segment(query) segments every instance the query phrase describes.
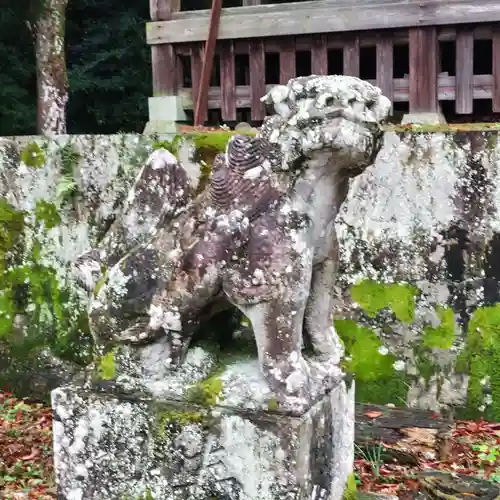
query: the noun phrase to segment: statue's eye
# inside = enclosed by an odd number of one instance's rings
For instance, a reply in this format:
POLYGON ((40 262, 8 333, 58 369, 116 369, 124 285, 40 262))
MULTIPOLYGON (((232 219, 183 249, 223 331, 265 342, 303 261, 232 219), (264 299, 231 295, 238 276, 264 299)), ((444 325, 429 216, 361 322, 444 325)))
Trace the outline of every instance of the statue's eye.
POLYGON ((328 97, 325 101, 325 105, 326 107, 330 107, 334 106, 335 102, 335 99, 332 97, 328 97))

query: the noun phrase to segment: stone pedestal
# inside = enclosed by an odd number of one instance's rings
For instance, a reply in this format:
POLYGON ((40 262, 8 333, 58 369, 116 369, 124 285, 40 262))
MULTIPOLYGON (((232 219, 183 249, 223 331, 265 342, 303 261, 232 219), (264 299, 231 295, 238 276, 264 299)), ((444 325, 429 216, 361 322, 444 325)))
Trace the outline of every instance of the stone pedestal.
POLYGON ((352 472, 354 432, 354 385, 345 381, 342 376, 330 381, 327 391, 312 390, 316 399, 302 415, 294 416, 281 413, 261 375, 256 360, 238 361, 208 379, 203 371, 194 369, 209 366, 209 355, 198 347, 190 353, 182 372, 149 384, 147 390, 133 389, 133 385, 105 384, 100 388, 68 386, 54 390, 52 394, 54 417, 54 456, 59 499, 88 500, 160 499, 169 500, 341 500, 347 479, 352 472))
POLYGON ((177 134, 177 122, 184 122, 188 120, 184 110, 181 98, 177 96, 157 96, 148 98, 149 118, 143 134, 158 134, 161 136, 166 135, 177 134))

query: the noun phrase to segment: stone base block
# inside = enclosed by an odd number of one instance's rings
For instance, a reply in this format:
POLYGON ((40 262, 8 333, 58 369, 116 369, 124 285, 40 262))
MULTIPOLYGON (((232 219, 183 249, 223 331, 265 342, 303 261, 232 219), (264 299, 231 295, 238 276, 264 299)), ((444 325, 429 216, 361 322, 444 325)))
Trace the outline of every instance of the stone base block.
POLYGON ((175 134, 178 132, 176 123, 186 121, 187 117, 184 111, 183 105, 180 97, 176 96, 157 96, 148 98, 149 115, 149 119, 144 131, 145 134, 155 134, 164 135, 175 134))
POLYGON ((263 411, 220 405, 209 407, 190 406, 176 399, 162 400, 140 393, 114 394, 72 386, 63 387, 53 391, 55 469, 58 485, 58 499, 89 500, 159 499, 166 500, 341 500, 348 477, 352 473, 354 433, 354 385, 340 378, 330 391, 322 396, 301 416, 292 416, 271 410, 263 411))
POLYGON ((409 113, 404 115, 401 122, 402 125, 408 124, 433 125, 443 125, 447 123, 444 115, 440 112, 420 112, 418 113, 409 113))

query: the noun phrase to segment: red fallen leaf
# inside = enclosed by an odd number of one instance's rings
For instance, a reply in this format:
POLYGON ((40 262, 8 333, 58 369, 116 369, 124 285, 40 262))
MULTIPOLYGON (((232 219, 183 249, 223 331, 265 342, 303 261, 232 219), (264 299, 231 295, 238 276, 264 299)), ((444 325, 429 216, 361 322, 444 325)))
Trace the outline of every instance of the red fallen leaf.
POLYGON ((38 456, 39 452, 40 451, 35 448, 32 448, 31 453, 28 455, 23 456, 22 455, 21 460, 32 460, 38 456))
POLYGON ((366 417, 374 419, 377 418, 382 415, 382 412, 374 410, 367 410, 369 411, 365 411, 364 414, 366 417))

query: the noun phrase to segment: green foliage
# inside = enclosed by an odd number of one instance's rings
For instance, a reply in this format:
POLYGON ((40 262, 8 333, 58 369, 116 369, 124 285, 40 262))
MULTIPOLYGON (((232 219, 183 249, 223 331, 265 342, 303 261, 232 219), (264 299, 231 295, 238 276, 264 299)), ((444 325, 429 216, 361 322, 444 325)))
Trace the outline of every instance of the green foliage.
POLYGON ((359 282, 351 288, 351 296, 370 317, 375 317, 378 312, 385 308, 389 308, 400 321, 411 324, 414 320, 415 298, 418 292, 417 288, 411 285, 404 283, 393 283, 387 284, 367 279, 359 282))
POLYGON ((376 333, 368 328, 358 325, 354 320, 336 320, 334 324, 338 334, 344 344, 347 358, 343 363, 346 370, 351 373, 355 374, 357 380, 366 381, 372 381, 394 376, 394 371, 393 364, 396 358, 390 354, 382 354, 379 350, 383 345, 376 333))
POLYGON ((352 473, 348 476, 347 481, 343 495, 343 500, 356 500, 357 496, 357 485, 355 473, 352 473))
POLYGON ((68 142, 65 146, 61 148, 59 152, 61 163, 61 177, 58 183, 56 191, 56 197, 57 201, 61 206, 67 203, 73 203, 75 198, 79 194, 79 189, 74 177, 74 169, 80 160, 81 156, 75 149, 73 145, 68 142))

